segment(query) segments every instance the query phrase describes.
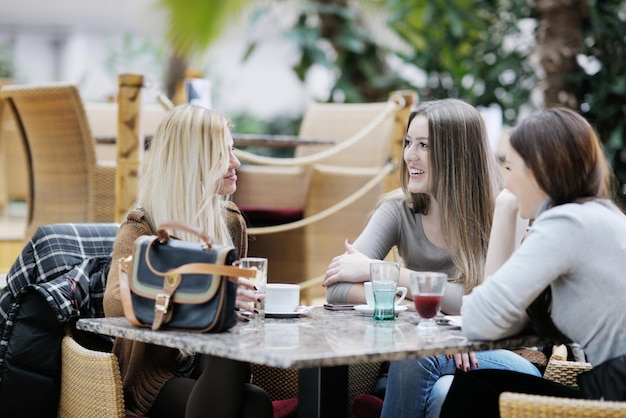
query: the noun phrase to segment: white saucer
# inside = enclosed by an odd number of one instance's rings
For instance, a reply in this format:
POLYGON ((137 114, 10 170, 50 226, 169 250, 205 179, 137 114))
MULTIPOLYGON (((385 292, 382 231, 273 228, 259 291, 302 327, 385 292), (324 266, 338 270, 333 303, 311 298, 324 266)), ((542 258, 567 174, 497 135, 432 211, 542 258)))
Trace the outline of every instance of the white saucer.
MULTIPOLYGON (((373 316, 374 310, 375 309, 371 307, 368 305, 364 304, 362 305, 357 305, 353 308, 363 314, 363 315, 368 316, 373 316)), ((395 311, 396 315, 401 312, 403 312, 407 310, 407 306, 405 305, 400 305, 395 307, 395 311)))

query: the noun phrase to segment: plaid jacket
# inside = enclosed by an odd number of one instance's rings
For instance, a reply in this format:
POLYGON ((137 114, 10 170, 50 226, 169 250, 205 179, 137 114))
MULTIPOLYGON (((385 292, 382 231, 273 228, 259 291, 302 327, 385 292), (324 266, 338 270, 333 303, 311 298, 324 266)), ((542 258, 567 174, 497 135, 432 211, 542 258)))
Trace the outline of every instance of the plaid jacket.
POLYGON ((0 294, 0 384, 4 373, 3 369, 7 347, 15 325, 13 320, 21 305, 21 296, 27 292, 38 292, 52 308, 60 325, 66 324, 70 319, 78 317, 104 317, 102 304, 108 271, 110 266, 113 245, 119 225, 111 223, 100 224, 55 224, 40 227, 23 249, 21 253, 7 274, 7 285, 0 294))

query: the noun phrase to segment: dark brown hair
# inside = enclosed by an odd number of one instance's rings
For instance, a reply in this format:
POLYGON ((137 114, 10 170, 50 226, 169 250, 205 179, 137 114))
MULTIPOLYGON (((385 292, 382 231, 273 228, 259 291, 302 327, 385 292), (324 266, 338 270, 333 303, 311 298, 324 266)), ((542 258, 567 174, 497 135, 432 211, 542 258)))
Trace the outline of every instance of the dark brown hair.
POLYGON ((611 177, 609 168, 599 140, 593 128, 581 115, 569 109, 555 107, 537 113, 525 119, 510 134, 510 145, 519 154, 533 174, 539 186, 550 198, 554 206, 589 198, 607 198, 609 194, 611 177))

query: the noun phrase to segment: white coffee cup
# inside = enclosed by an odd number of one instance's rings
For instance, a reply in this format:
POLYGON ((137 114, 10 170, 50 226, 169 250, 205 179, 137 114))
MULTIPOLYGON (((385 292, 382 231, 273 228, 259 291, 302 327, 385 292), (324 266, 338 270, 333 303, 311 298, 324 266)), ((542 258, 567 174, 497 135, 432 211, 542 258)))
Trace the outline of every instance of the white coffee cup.
POLYGON ((270 283, 266 285, 265 308, 266 313, 291 313, 295 311, 300 302, 300 287, 295 284, 288 284, 270 283))
MULTIPOLYGON (((375 301, 371 282, 364 282, 365 296, 367 305, 373 309, 374 309, 375 305, 375 301)), ((407 292, 407 287, 397 286, 397 293, 401 297, 396 300, 395 305, 397 306, 405 299, 407 292)))

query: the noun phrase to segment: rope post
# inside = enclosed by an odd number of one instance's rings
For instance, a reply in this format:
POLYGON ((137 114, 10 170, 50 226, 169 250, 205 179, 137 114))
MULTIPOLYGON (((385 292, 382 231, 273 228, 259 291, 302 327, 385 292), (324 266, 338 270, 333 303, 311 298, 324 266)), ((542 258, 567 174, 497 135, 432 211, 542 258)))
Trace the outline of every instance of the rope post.
POLYGON ((129 210, 134 204, 137 194, 140 153, 143 149, 143 141, 140 137, 140 121, 141 89, 143 85, 143 76, 134 74, 119 74, 118 79, 119 92, 118 97, 118 123, 116 144, 117 152, 117 159, 115 185, 115 222, 121 221, 129 210))
POLYGON ((398 171, 399 163, 403 157, 404 139, 409 115, 413 105, 417 103, 418 99, 417 92, 410 90, 400 90, 389 93, 389 99, 398 103, 398 108, 395 113, 393 131, 391 139, 391 155, 394 162, 396 162, 396 169, 388 175, 385 184, 385 193, 400 187, 400 183, 398 171))

